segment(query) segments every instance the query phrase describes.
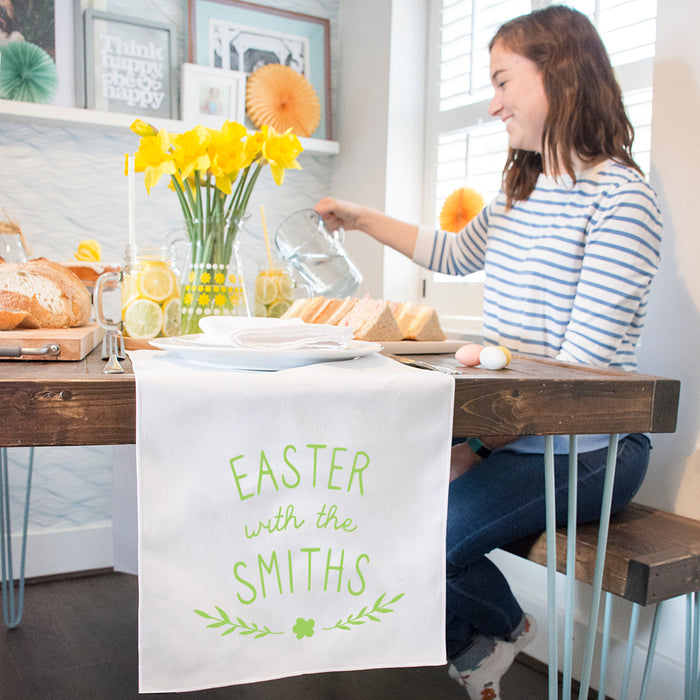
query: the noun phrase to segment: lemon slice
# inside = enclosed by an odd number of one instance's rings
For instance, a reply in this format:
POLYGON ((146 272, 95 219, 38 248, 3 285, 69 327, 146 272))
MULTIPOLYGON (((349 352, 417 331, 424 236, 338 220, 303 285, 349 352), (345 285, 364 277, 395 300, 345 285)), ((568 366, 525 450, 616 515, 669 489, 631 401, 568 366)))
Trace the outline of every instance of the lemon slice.
POLYGON ((276 282, 267 274, 263 272, 258 275, 255 284, 255 300, 260 303, 266 305, 271 303, 277 299, 279 292, 276 282))
POLYGON ((259 317, 267 317, 267 307, 264 305, 256 301, 254 307, 254 316, 259 317))
POLYGON ((293 279, 286 273, 282 273, 279 278, 278 284, 281 296, 288 301, 294 301, 295 297, 295 284, 293 279))
POLYGON ((93 261, 97 262, 101 260, 101 247, 98 241, 91 239, 83 239, 78 246, 77 251, 74 255, 77 260, 84 261, 93 261))
POLYGON ((180 299, 173 297, 170 301, 166 301, 163 305, 163 335, 169 338, 174 335, 180 335, 180 299))
POLYGON ((158 335, 163 325, 163 312, 157 303, 149 299, 137 298, 129 304, 124 313, 124 325, 126 334, 132 338, 150 339, 158 335))
POLYGON ((165 267, 160 265, 149 265, 138 274, 138 284, 140 292, 142 296, 157 302, 161 302, 172 296, 175 288, 175 281, 172 272, 165 267))
POLYGON ((272 304, 268 307, 268 316, 274 318, 280 318, 290 307, 290 303, 287 301, 281 300, 283 301, 278 301, 272 304))

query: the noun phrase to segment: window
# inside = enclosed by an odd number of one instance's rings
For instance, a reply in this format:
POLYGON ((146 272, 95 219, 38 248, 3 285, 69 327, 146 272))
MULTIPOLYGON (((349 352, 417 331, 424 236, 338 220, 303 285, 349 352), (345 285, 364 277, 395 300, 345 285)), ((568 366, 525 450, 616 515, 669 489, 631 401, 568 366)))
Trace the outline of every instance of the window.
MULTIPOLYGON (((437 222, 444 200, 453 190, 466 185, 482 193, 487 202, 498 192, 507 151, 507 136, 501 121, 489 118, 487 109, 493 93, 489 73, 488 43, 500 25, 511 18, 552 3, 547 0, 431 0, 431 27, 428 112, 427 159, 429 176, 427 184, 425 220, 437 222)), ((566 4, 586 14, 596 25, 609 53, 623 91, 628 114, 635 128, 634 157, 645 172, 649 172, 650 158, 652 88, 652 64, 654 53, 656 14, 656 0, 575 0, 566 4)), ((423 288, 426 302, 436 307, 447 331, 473 331, 481 314, 482 272, 460 278, 423 271, 423 288)))

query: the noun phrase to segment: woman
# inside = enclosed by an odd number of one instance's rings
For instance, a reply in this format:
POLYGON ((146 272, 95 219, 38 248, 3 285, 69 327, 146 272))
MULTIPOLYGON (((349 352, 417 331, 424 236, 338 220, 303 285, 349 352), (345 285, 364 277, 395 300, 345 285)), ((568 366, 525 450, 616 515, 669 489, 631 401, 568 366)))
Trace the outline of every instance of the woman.
MULTIPOLYGON (((432 270, 462 275, 484 268, 484 341, 507 346, 514 351, 602 367, 635 369, 635 347, 643 325, 649 287, 659 262, 661 220, 655 196, 631 155, 633 133, 607 53, 594 27, 584 15, 563 6, 552 6, 512 20, 501 27, 490 43, 490 72, 495 94, 488 113, 503 120, 509 137, 509 151, 500 194, 458 235, 400 222, 372 209, 326 197, 316 207, 330 228, 360 229, 432 270)), ((499 681, 517 654, 535 635, 534 620, 523 613, 500 570, 485 556, 488 551, 545 528, 543 459, 544 441, 541 437, 471 439, 453 448, 447 535, 447 648, 451 675, 465 687, 470 698, 499 698, 499 681)), ((605 467, 607 436, 579 437, 578 513, 580 522, 599 518, 605 467)), ((612 510, 626 506, 638 489, 646 471, 650 446, 645 435, 627 435, 620 439, 612 510)), ((558 522, 566 523, 568 437, 554 439, 558 522)))

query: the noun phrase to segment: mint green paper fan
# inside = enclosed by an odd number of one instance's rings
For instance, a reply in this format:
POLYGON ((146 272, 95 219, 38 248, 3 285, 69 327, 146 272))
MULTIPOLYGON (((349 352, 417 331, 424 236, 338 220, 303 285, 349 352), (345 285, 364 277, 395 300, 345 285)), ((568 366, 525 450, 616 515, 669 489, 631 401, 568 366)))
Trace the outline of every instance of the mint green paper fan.
POLYGON ((58 82, 58 74, 56 66, 48 54, 40 47, 32 43, 24 41, 16 41, 3 45, 0 49, 1 56, 0 63, 0 98, 21 101, 37 103, 47 103, 51 101, 55 94, 58 82))

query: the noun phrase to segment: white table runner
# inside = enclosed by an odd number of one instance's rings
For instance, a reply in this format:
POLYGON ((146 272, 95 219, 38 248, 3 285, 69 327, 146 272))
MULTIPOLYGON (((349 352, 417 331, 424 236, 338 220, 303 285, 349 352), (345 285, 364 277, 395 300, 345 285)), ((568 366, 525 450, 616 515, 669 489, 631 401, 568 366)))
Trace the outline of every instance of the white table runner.
POLYGON ((241 372, 190 366, 153 351, 132 352, 137 388, 137 460, 139 495, 139 644, 141 692, 187 691, 324 671, 444 664, 445 524, 454 387, 451 376, 405 367, 380 355, 272 372, 241 372))

